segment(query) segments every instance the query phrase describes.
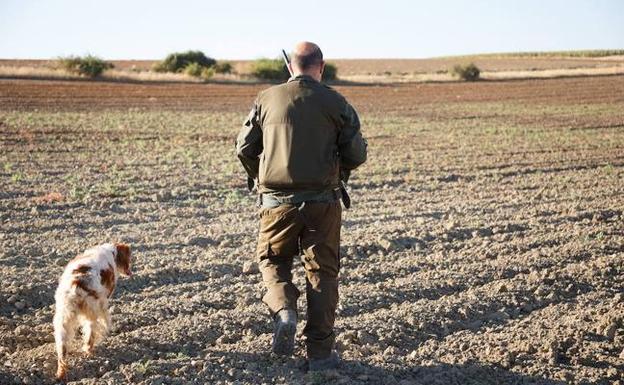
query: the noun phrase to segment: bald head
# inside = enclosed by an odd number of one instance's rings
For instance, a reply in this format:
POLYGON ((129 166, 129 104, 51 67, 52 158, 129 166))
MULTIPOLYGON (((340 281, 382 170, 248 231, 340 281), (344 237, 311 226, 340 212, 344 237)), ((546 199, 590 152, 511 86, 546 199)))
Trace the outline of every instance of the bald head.
POLYGON ((296 75, 305 74, 311 76, 320 81, 324 65, 323 56, 322 52, 318 46, 311 42, 300 42, 295 47, 293 51, 291 60, 293 73, 296 75))

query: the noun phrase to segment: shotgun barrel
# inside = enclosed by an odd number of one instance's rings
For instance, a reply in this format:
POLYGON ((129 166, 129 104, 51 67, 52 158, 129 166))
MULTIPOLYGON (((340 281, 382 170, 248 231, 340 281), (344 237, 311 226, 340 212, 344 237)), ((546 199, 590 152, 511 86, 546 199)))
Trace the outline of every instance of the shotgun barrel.
POLYGON ((288 71, 291 77, 293 74, 291 68, 291 63, 289 58, 287 54, 284 49, 281 50, 282 54, 282 57, 286 65, 288 71))

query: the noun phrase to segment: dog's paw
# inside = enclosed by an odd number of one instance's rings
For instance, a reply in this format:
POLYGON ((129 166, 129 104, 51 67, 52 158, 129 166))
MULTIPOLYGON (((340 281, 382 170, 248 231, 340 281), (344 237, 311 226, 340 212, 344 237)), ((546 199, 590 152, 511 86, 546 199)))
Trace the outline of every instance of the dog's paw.
POLYGON ((82 351, 83 351, 85 357, 93 357, 94 353, 95 350, 93 346, 90 346, 86 345, 82 347, 82 351))
POLYGON ((67 381, 67 375, 66 371, 62 371, 58 370, 55 379, 56 380, 55 384, 61 385, 65 385, 67 381))

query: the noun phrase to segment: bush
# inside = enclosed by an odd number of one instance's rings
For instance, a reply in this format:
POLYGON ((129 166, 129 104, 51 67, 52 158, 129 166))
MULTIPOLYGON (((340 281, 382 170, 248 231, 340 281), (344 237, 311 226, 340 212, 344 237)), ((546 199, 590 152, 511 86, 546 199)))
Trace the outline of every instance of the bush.
POLYGON ((183 72, 187 75, 201 78, 205 80, 209 79, 213 77, 215 73, 214 67, 204 67, 196 63, 191 63, 185 67, 183 72))
POLYGON ((199 77, 202 75, 202 72, 205 67, 203 67, 197 63, 189 63, 184 69, 184 73, 190 76, 199 77))
POLYGON ((324 81, 332 81, 337 79, 337 68, 334 64, 328 63, 326 63, 325 66, 322 77, 323 82, 324 81))
POLYGON ((210 68, 203 68, 203 71, 202 69, 200 77, 206 80, 211 78, 214 76, 215 72, 214 66, 210 68))
POLYGON ((481 70, 473 63, 471 63, 466 65, 462 65, 458 64, 453 67, 452 74, 459 77, 461 79, 467 81, 475 81, 479 79, 481 70))
MULTIPOLYGON (((253 63, 251 73, 254 76, 261 79, 270 80, 287 80, 290 76, 287 68, 282 59, 258 59, 253 63)), ((337 79, 337 67, 333 64, 326 62, 322 78, 323 81, 331 81, 337 79)))
POLYGON ((180 72, 185 71, 187 66, 194 63, 202 67, 211 67, 216 64, 216 60, 206 56, 202 51, 187 51, 186 52, 169 54, 163 61, 155 64, 152 68, 155 72, 180 72))
POLYGON ((59 58, 58 61, 59 66, 69 72, 93 78, 98 76, 108 69, 114 68, 114 65, 95 56, 91 55, 88 55, 83 57, 77 56, 71 56, 59 58))
POLYGON ((287 67, 281 59, 269 59, 263 58, 255 61, 252 66, 251 74, 256 77, 261 79, 270 80, 287 80, 290 76, 287 67))
POLYGON ((224 63, 217 63, 213 66, 214 70, 215 73, 224 74, 229 74, 233 71, 233 67, 231 63, 227 62, 222 62, 224 63))
POLYGON ((163 64, 163 62, 155 62, 151 67, 151 71, 162 73, 160 72, 168 72, 163 64))

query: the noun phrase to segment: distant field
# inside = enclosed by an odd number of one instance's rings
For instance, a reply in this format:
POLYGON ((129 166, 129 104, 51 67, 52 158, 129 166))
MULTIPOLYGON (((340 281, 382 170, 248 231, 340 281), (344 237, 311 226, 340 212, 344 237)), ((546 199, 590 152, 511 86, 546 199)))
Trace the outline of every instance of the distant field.
POLYGON ((560 51, 538 51, 498 53, 481 54, 473 55, 468 55, 466 56, 493 57, 560 57, 580 57, 589 58, 596 57, 619 56, 624 55, 624 49, 604 49, 602 50, 582 50, 560 51))
MULTIPOLYGON (((496 79, 590 75, 620 74, 624 72, 624 50, 602 51, 542 52, 532 52, 512 54, 492 54, 422 59, 327 59, 338 67, 338 77, 343 80, 366 82, 411 81, 447 81, 453 78, 447 73, 454 65, 473 62, 482 70, 484 78, 496 79), (599 54, 608 54, 611 56, 596 56, 599 54)), ((9 73, 17 68, 44 68, 52 66, 55 62, 47 60, 14 60, 0 59, 0 77, 11 77, 3 74, 2 68, 9 69, 9 73)), ((118 74, 148 71, 156 61, 150 60, 114 60, 113 63, 118 74)), ((248 73, 251 61, 231 61, 237 73, 244 75, 248 73)), ((183 80, 174 78, 162 80, 183 80)))
MULTIPOLYGON (((329 60, 338 66, 340 76, 341 75, 381 74, 387 71, 394 73, 432 73, 449 70, 456 64, 469 62, 473 62, 480 68, 485 71, 541 70, 556 69, 588 68, 607 67, 613 66, 615 60, 608 58, 553 58, 531 57, 457 57, 455 58, 423 59, 385 59, 329 60)), ((615 62, 624 67, 624 56, 615 62)))

